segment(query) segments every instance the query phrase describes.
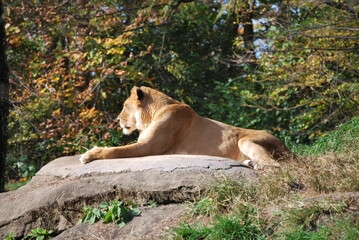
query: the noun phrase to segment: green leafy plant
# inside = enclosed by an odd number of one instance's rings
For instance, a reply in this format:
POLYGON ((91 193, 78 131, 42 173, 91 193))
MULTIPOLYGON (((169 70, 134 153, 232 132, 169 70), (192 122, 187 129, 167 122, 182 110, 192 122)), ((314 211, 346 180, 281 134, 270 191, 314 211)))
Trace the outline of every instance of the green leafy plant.
MULTIPOLYGON (((54 231, 41 228, 34 228, 36 229, 32 229, 30 233, 23 237, 22 240, 45 240, 50 239, 54 237, 54 231)), ((13 233, 10 233, 4 237, 3 240, 15 240, 15 238, 13 235, 13 233)))
POLYGON ((26 155, 21 155, 18 159, 12 158, 8 158, 6 159, 6 163, 12 167, 10 167, 11 171, 11 174, 16 174, 17 176, 18 179, 19 177, 24 178, 24 180, 30 179, 36 174, 37 168, 34 162, 30 161, 28 156, 26 155))
POLYGON ((55 232, 51 230, 42 229, 44 228, 36 228, 30 231, 32 232, 28 234, 24 239, 35 240, 43 240, 50 239, 54 236, 51 235, 55 232))
POLYGON ((102 218, 103 223, 108 223, 113 222, 117 224, 121 227, 131 220, 135 216, 139 215, 140 211, 133 202, 128 201, 124 202, 115 200, 108 202, 103 202, 99 205, 99 209, 97 208, 85 206, 82 211, 83 213, 82 219, 82 223, 88 222, 89 224, 93 224, 102 218))
POLYGON ((29 157, 25 155, 21 155, 19 159, 9 158, 6 159, 6 162, 10 164, 11 162, 12 166, 12 169, 16 171, 19 176, 25 178, 30 178, 34 176, 37 170, 35 164, 29 161, 29 157))
POLYGON ((35 165, 31 163, 17 162, 15 166, 19 169, 19 173, 20 173, 22 177, 26 178, 30 178, 34 176, 36 172, 36 167, 35 165))
POLYGON ((149 203, 149 205, 151 208, 155 208, 158 207, 158 203, 154 201, 153 201, 149 203))
POLYGON ((105 213, 100 210, 99 209, 87 206, 85 206, 82 210, 83 214, 82 219, 82 223, 88 222, 89 224, 93 224, 99 220, 104 217, 105 213))
POLYGON ((3 240, 15 240, 14 235, 13 237, 13 233, 10 233, 4 237, 3 240))

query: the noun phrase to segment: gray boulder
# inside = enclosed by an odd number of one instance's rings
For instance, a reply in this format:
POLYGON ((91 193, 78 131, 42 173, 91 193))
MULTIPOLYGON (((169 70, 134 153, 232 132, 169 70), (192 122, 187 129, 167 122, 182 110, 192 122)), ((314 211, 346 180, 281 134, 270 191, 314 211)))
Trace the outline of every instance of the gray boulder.
POLYGON ((138 239, 153 235, 158 237, 163 229, 158 227, 159 220, 173 222, 173 218, 178 219, 184 212, 181 203, 197 199, 206 187, 221 176, 226 175, 239 182, 244 176, 251 177, 255 175, 252 170, 233 160, 218 157, 190 155, 163 155, 138 158, 116 159, 94 161, 82 166, 79 161, 79 156, 63 157, 55 160, 44 166, 28 184, 15 191, 0 194, 0 239, 11 232, 15 237, 27 235, 33 228, 40 227, 60 233, 55 239, 75 239, 138 239), (82 214, 81 209, 85 206, 94 206, 103 201, 108 201, 113 199, 130 200, 142 206, 142 214, 131 222, 121 229, 115 225, 98 223, 93 225, 79 224, 82 214), (145 206, 150 202, 156 202, 160 206, 154 209, 145 206))

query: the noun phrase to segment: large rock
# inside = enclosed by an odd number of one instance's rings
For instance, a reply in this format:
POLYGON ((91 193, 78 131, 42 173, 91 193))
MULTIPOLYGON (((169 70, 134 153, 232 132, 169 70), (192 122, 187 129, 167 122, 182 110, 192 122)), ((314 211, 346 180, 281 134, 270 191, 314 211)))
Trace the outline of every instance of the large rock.
MULTIPOLYGON (((82 166, 79 161, 79 156, 65 157, 57 159, 44 166, 28 184, 15 191, 0 194, 0 239, 11 232, 16 236, 24 236, 32 229, 38 227, 54 230, 58 233, 63 232, 60 236, 67 236, 65 231, 71 228, 77 237, 72 239, 91 239, 87 234, 92 231, 88 228, 99 228, 99 224, 91 226, 85 225, 77 225, 82 214, 81 209, 86 205, 95 205, 101 202, 115 199, 130 200, 144 206, 148 203, 153 201, 159 204, 173 204, 166 206, 162 206, 156 210, 143 208, 143 214, 133 220, 139 222, 143 219, 156 219, 156 211, 161 212, 162 207, 166 211, 181 213, 179 206, 174 204, 192 200, 198 198, 200 193, 211 183, 224 174, 239 182, 243 176, 254 176, 253 171, 233 160, 217 157, 189 155, 163 155, 139 158, 117 159, 95 161, 82 166)), ((143 228, 136 231, 127 231, 127 237, 116 237, 120 232, 125 234, 129 224, 119 231, 117 226, 112 226, 113 230, 110 239, 127 239, 132 233, 137 240, 141 234, 147 234, 153 231, 154 223, 146 225, 140 224, 143 228)))

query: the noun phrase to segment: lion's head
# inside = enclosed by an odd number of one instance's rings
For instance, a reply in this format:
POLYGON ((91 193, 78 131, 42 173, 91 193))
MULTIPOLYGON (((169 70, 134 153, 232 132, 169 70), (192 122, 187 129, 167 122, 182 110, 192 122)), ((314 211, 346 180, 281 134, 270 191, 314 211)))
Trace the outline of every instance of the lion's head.
POLYGON ((137 87, 133 87, 135 88, 132 88, 130 97, 124 102, 122 111, 121 112, 118 117, 119 121, 120 121, 120 125, 123 130, 123 133, 127 135, 131 134, 134 130, 138 129, 138 125, 140 121, 141 107, 141 100, 143 100, 144 96, 144 95, 143 91, 139 88, 137 87))
POLYGON ((136 86, 132 88, 131 93, 129 97, 124 103, 123 108, 121 112, 118 117, 122 129, 124 134, 128 135, 137 129, 141 131, 145 129, 151 122, 156 112, 162 107, 169 104, 179 103, 166 95, 160 92, 150 88, 146 87, 136 87, 136 86))

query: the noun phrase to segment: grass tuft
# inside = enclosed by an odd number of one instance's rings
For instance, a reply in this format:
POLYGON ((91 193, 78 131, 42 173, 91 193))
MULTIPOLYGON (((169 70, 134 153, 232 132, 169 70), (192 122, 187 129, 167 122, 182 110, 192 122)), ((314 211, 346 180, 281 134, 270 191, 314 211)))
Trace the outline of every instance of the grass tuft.
POLYGON ((236 239, 265 239, 264 231, 261 226, 252 216, 255 215, 255 212, 250 212, 254 210, 250 208, 247 212, 243 212, 240 214, 229 216, 225 215, 217 216, 212 224, 208 226, 204 225, 193 226, 187 223, 182 223, 179 227, 175 227, 171 229, 173 233, 173 239, 178 240, 184 240, 182 239, 191 240, 203 239, 205 240, 236 239))

